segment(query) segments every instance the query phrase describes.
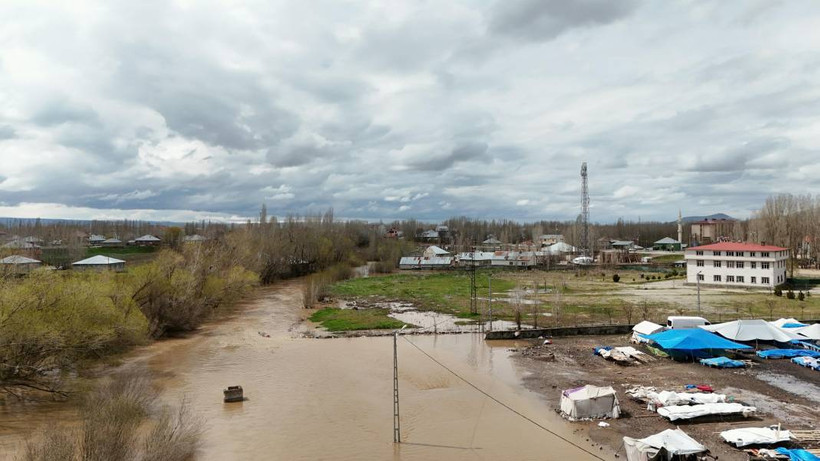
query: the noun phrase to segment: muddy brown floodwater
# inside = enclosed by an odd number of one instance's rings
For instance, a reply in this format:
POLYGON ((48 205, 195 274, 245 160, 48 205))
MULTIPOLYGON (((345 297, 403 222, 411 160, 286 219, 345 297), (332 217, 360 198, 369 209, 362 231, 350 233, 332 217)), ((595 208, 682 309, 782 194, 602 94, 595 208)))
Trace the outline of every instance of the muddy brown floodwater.
MULTIPOLYGON (((165 340, 139 350, 127 359, 123 367, 135 367, 151 374, 162 391, 162 399, 175 405, 184 396, 208 424, 198 460, 264 459, 594 459, 591 455, 543 430, 477 392, 407 343, 408 339, 471 382, 542 425, 591 450, 600 451, 583 440, 540 397, 521 386, 522 373, 510 358, 513 342, 490 346, 477 334, 400 337, 399 346, 402 445, 392 444, 392 338, 305 339, 299 336, 302 329, 299 282, 295 281, 261 289, 231 317, 207 326, 189 338, 165 340), (241 403, 223 404, 222 388, 242 384, 247 400, 241 403)), ((58 404, 0 409, 0 458, 18 449, 21 439, 49 419, 70 423, 71 415, 58 404)), ((614 459, 612 452, 601 451, 601 458, 614 459)))

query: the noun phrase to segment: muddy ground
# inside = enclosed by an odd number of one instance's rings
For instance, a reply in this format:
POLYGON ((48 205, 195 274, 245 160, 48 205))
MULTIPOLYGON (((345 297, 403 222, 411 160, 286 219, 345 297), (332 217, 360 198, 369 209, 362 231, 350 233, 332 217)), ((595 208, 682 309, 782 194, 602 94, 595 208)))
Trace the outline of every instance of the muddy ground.
POLYGON ((586 432, 589 443, 623 456, 622 436, 643 437, 677 426, 647 409, 646 405, 630 399, 625 393, 626 389, 635 385, 653 386, 660 390, 683 392, 685 384, 704 384, 712 386, 716 392, 733 396, 736 401, 757 407, 758 413, 751 418, 727 417, 705 421, 697 419, 693 422, 676 422, 687 433, 710 449, 711 453, 723 460, 747 460, 745 453, 721 441, 719 431, 742 427, 760 427, 781 423, 784 429, 815 429, 820 427, 820 373, 801 367, 786 360, 755 360, 753 366, 744 370, 715 369, 692 363, 682 363, 667 359, 658 358, 647 364, 621 365, 593 354, 593 347, 602 345, 617 346, 629 345, 629 335, 554 338, 552 345, 535 345, 531 348, 520 350, 516 358, 517 364, 527 371, 524 381, 526 387, 542 395, 551 407, 559 409, 561 390, 589 384, 601 386, 612 385, 617 392, 623 414, 620 419, 606 421, 612 425, 601 429, 597 421, 568 423, 577 426, 577 431, 586 432))

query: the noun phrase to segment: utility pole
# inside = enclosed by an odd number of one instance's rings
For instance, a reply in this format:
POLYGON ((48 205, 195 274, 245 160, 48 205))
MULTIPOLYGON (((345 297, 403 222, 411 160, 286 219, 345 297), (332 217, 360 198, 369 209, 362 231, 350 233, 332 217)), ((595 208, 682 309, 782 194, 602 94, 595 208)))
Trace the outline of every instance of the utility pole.
POLYGON ((491 274, 488 274, 488 300, 489 322, 489 331, 492 331, 492 324, 493 320, 492 309, 492 297, 491 278, 491 274))
POLYGON ((697 303, 698 313, 700 317, 701 311, 700 288, 700 279, 702 275, 702 272, 698 272, 696 276, 697 282, 697 303))
POLYGON ((394 331, 393 346, 393 405, 394 412, 393 421, 394 443, 401 443, 400 430, 399 394, 398 381, 398 371, 397 348, 397 340, 399 332, 407 327, 405 325, 399 330, 394 331))
POLYGON ((582 255, 586 257, 590 256, 589 227, 589 199, 588 182, 587 163, 583 162, 581 167, 582 189, 581 235, 581 243, 582 255))

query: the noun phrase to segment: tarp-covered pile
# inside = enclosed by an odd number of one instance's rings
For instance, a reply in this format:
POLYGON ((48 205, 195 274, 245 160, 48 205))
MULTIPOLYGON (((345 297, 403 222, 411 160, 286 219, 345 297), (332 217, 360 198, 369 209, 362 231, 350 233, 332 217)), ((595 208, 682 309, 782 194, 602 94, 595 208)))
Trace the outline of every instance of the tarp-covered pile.
POLYGON ((630 346, 620 347, 614 347, 614 348, 606 346, 607 347, 598 347, 594 348, 595 353, 605 358, 613 360, 622 363, 631 363, 633 360, 639 362, 644 363, 653 360, 650 356, 630 346))
POLYGON ((812 369, 820 371, 820 359, 809 357, 796 357, 791 359, 791 361, 799 365, 812 369))
POLYGON ((671 421, 683 419, 690 419, 704 416, 715 415, 730 415, 741 414, 745 417, 747 417, 756 411, 756 407, 746 406, 739 403, 708 403, 699 405, 683 405, 670 406, 658 408, 657 413, 671 421))
POLYGON ((770 350, 762 350, 757 352, 758 356, 765 359, 777 359, 799 357, 805 357, 820 358, 820 352, 806 349, 772 349, 770 350))
POLYGON ((820 457, 818 457, 808 451, 801 449, 789 449, 781 447, 774 450, 778 453, 789 456, 790 461, 820 461, 820 457))
POLYGON ((808 325, 799 321, 794 318, 781 318, 773 322, 768 322, 779 328, 795 328, 804 327, 808 325))
POLYGON ((645 461, 670 460, 677 456, 683 456, 690 455, 707 451, 706 447, 702 445, 678 428, 674 429, 668 429, 660 433, 641 439, 636 439, 629 437, 624 437, 623 439, 626 452, 626 457, 628 461, 645 461))
POLYGON ((738 448, 750 445, 768 445, 777 443, 790 441, 791 437, 791 433, 787 430, 778 429, 776 426, 771 428, 767 427, 759 428, 754 427, 733 429, 721 432, 720 435, 726 442, 734 445, 738 448))
POLYGON ((745 367, 745 362, 738 360, 733 360, 723 356, 713 358, 705 359, 701 359, 699 362, 703 365, 720 368, 741 368, 745 367))
POLYGON ((795 333, 775 326, 765 320, 759 319, 751 320, 738 320, 716 324, 699 326, 701 329, 719 334, 725 338, 735 341, 773 341, 785 343, 795 339, 800 339, 795 333))
POLYGON ((600 387, 589 385, 573 389, 563 390, 561 398, 560 405, 562 416, 570 420, 598 419, 609 418, 618 418, 620 415, 620 407, 615 390, 611 387, 600 387))

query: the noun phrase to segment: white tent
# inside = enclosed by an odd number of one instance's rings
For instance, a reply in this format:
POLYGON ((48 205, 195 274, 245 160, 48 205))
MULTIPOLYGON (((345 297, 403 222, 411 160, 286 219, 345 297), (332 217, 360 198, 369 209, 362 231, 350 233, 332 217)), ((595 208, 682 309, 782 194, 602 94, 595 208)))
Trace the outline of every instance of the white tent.
POLYGON ((664 330, 664 326, 648 321, 644 320, 636 325, 632 329, 633 333, 632 337, 632 341, 638 343, 647 342, 649 341, 644 338, 639 335, 648 335, 656 333, 664 330))
POLYGON ((558 242, 551 245, 545 250, 551 255, 559 255, 565 253, 573 253, 577 251, 577 249, 570 245, 563 242, 558 242))
POLYGON ((562 416, 570 420, 613 418, 618 418, 620 414, 619 402, 615 390, 611 387, 600 387, 589 385, 581 387, 562 391, 560 404, 562 416))
POLYGON ((700 328, 716 333, 728 339, 735 341, 767 341, 788 342, 794 339, 800 339, 796 334, 774 326, 762 319, 756 319, 754 320, 738 320, 717 324, 700 326, 700 328))
POLYGON ((820 340, 820 323, 818 324, 813 324, 805 327, 794 329, 797 334, 802 339, 816 340, 820 340))
POLYGON ((693 439, 677 427, 676 429, 668 429, 664 431, 642 439, 636 439, 628 437, 624 437, 623 439, 626 450, 626 457, 628 461, 643 461, 670 460, 676 456, 684 456, 703 452, 707 451, 706 447, 693 439))
POLYGON ((774 321, 768 322, 775 326, 779 328, 784 328, 784 325, 789 324, 804 324, 794 318, 781 318, 779 319, 774 321))

